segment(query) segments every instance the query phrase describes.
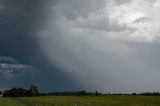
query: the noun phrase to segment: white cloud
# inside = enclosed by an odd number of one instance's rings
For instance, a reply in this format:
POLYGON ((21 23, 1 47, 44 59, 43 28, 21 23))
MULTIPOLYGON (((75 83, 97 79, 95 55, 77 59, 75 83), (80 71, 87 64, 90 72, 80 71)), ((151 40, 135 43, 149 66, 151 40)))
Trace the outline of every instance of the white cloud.
MULTIPOLYGON (((156 41, 157 39, 159 40, 160 35, 157 33, 159 33, 160 25, 160 19, 159 21, 160 16, 158 12, 159 12, 159 8, 154 8, 150 7, 150 5, 151 3, 146 1, 146 0, 135 0, 127 4, 126 4, 118 6, 113 6, 107 7, 107 10, 110 11, 109 17, 114 19, 118 21, 119 23, 123 23, 127 25, 128 27, 136 29, 136 31, 125 36, 128 38, 135 41, 145 42, 149 42, 156 41), (132 23, 138 19, 143 18, 143 16, 151 20, 149 21, 144 21, 142 19, 140 23, 132 23)), ((123 39, 125 39, 124 37, 123 39)))

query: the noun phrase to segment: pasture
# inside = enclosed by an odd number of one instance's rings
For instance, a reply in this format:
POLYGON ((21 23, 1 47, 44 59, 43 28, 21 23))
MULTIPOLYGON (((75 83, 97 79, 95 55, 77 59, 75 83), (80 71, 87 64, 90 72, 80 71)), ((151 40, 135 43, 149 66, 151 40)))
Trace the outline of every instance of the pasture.
MULTIPOLYGON (((42 97, 26 97, 16 98, 16 100, 26 104, 29 106, 160 106, 160 97, 158 96, 80 96, 82 97, 76 96, 46 96, 42 97)), ((7 105, 2 105, 5 106, 7 105)), ((17 104, 16 106, 18 106, 17 104)))
POLYGON ((0 98, 0 106, 28 106, 26 105, 21 103, 21 102, 8 98, 0 98))
POLYGON ((80 96, 82 97, 76 96, 44 96, 42 97, 27 97, 9 98, 0 98, 0 106, 160 106, 160 97, 158 96, 80 96))

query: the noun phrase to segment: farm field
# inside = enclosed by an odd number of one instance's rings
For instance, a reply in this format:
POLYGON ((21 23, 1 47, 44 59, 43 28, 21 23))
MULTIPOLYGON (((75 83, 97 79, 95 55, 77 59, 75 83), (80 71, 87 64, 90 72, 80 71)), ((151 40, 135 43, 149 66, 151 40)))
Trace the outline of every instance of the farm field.
POLYGON ((23 104, 22 103, 12 99, 6 98, 0 98, 0 106, 27 106, 23 104))
MULTIPOLYGON (((43 97, 28 97, 16 98, 16 100, 26 104, 29 106, 160 106, 160 97, 158 96, 81 96, 83 97, 75 96, 47 96, 43 97)), ((7 105, 3 105, 1 106, 5 106, 7 105)), ((16 106, 18 106, 17 104, 16 106)))

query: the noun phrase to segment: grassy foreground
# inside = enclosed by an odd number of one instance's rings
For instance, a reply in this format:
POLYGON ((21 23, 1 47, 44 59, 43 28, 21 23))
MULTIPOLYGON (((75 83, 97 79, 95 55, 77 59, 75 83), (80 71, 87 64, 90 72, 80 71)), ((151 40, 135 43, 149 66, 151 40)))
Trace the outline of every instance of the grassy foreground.
MULTIPOLYGON (((152 96, 81 96, 83 97, 75 96, 48 96, 44 97, 30 97, 16 98, 17 100, 27 104, 30 106, 160 106, 160 97, 152 96)), ((7 105, 3 105, 1 106, 5 106, 7 105)), ((16 106, 18 106, 17 104, 16 106)))
POLYGON ((20 102, 16 101, 12 99, 6 98, 0 98, 0 106, 27 106, 25 105, 20 102))

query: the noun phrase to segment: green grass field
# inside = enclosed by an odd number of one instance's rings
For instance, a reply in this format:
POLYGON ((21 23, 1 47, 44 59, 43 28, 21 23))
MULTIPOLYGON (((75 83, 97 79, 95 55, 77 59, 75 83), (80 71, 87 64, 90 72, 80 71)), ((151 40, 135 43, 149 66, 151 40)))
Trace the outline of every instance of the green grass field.
POLYGON ((46 96, 44 97, 28 97, 12 98, 0 98, 0 106, 160 106, 160 97, 152 96, 81 96, 83 97, 75 96, 46 96), (24 105, 25 104, 27 105, 24 105))
POLYGON ((160 97, 152 96, 81 96, 83 97, 75 96, 48 96, 46 97, 30 97, 16 98, 17 100, 22 102, 28 104, 28 106, 160 106, 160 97))
POLYGON ((0 106, 27 106, 23 104, 22 103, 12 99, 6 98, 0 98, 0 106))

